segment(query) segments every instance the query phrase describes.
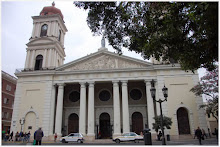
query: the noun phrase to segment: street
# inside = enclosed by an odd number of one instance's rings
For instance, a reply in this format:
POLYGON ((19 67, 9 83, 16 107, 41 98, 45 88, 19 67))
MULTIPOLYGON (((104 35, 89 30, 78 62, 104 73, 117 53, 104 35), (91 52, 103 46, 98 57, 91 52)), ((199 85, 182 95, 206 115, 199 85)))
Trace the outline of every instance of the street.
MULTIPOLYGON (((52 141, 44 142, 43 140, 42 145, 62 145, 68 146, 72 145, 77 146, 75 145, 79 146, 84 145, 82 146, 89 145, 115 145, 120 146, 118 145, 127 146, 142 146, 144 145, 144 141, 140 141, 139 143, 129 142, 122 142, 118 144, 114 143, 116 142, 111 142, 111 140, 109 139, 100 139, 100 140, 92 142, 76 143, 64 143, 58 142, 56 143, 52 141)), ((188 139, 184 140, 176 140, 166 141, 166 144, 169 145, 199 145, 199 143, 198 139, 188 139)), ((217 142, 216 138, 211 138, 203 140, 202 141, 202 145, 208 146, 206 145, 217 146, 218 144, 218 140, 217 142)), ((33 142, 28 143, 16 142, 2 142, 2 145, 32 145, 33 142)), ((152 145, 162 145, 161 141, 154 141, 153 140, 152 145)))

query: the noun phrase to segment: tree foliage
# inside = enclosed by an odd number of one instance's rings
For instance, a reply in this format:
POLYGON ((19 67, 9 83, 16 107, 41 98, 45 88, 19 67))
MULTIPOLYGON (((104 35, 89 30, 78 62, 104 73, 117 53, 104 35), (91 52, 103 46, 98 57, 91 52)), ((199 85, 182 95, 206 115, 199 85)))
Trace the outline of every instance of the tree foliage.
POLYGON ((150 57, 154 57, 158 60, 162 57, 163 61, 178 61, 184 70, 191 70, 193 71, 201 67, 207 68, 209 71, 214 69, 213 63, 218 61, 218 2, 120 2, 116 2, 74 2, 74 5, 85 10, 89 10, 87 20, 88 26, 95 35, 99 35, 103 34, 108 40, 109 44, 120 53, 122 47, 128 48, 128 50, 138 52, 136 53, 141 53, 144 59, 149 59, 150 57))
MULTIPOLYGON (((161 122, 160 124, 161 120, 161 117, 160 116, 156 116, 155 118, 154 116, 155 122, 156 123, 152 123, 153 127, 153 130, 154 128, 157 133, 160 128, 161 130, 161 122)), ((170 125, 171 126, 172 125, 172 121, 171 118, 164 116, 163 117, 163 127, 166 127, 167 129, 171 129, 170 125)))
POLYGON ((219 76, 218 65, 213 71, 209 71, 203 76, 198 84, 193 87, 190 91, 191 91, 197 96, 202 96, 203 94, 208 98, 207 103, 208 104, 201 105, 200 108, 205 108, 206 110, 206 114, 207 114, 209 118, 211 114, 218 122, 218 99, 219 95, 218 84, 218 74, 219 76))

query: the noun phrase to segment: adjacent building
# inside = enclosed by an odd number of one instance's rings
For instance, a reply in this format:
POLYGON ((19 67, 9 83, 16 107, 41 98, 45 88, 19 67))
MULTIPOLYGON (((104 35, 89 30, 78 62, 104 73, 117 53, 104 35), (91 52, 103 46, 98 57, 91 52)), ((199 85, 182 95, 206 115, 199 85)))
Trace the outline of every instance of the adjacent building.
MULTIPOLYGON (((13 131, 20 131, 20 120, 24 123, 21 129, 25 132, 31 131, 31 134, 41 126, 47 139, 52 139, 55 132, 59 136, 66 135, 72 132, 79 132, 85 135, 86 139, 93 140, 100 134, 102 138, 109 138, 123 133, 132 131, 139 134, 144 128, 150 128, 153 135, 157 133, 152 129, 153 117, 160 114, 160 109, 159 104, 153 101, 150 91, 152 78, 155 82, 156 92, 156 99, 164 99, 162 89, 165 85, 168 89, 168 101, 161 104, 164 115, 172 118, 173 123, 170 130, 165 130, 165 133, 177 138, 183 135, 193 135, 195 129, 199 126, 207 131, 207 125, 204 110, 198 108, 203 102, 201 97, 195 95, 189 91, 199 80, 197 73, 186 72, 181 69, 179 64, 172 65, 159 62, 155 64, 130 57, 110 52, 105 46, 105 40, 103 39, 100 47, 96 52, 68 63, 64 64, 65 55, 64 38, 67 31, 61 11, 53 5, 52 6, 44 7, 38 16, 33 16, 33 29, 30 40, 27 44, 27 52, 25 65, 23 70, 18 71, 16 75, 18 78, 13 115, 11 127, 13 131)), ((73 48, 74 51, 78 50, 73 48)))
POLYGON ((7 73, 3 71, 2 72, 2 130, 8 132, 10 131, 11 126, 11 122, 13 110, 15 94, 17 81, 17 78, 14 77, 7 73))

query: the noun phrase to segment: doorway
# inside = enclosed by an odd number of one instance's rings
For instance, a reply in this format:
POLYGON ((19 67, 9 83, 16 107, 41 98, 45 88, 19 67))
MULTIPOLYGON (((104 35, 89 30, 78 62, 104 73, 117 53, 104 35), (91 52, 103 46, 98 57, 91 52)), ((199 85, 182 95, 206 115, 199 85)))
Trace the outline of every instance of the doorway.
POLYGON ((79 118, 77 114, 73 113, 71 114, 70 115, 68 119, 68 134, 73 133, 78 133, 79 131, 79 118))
POLYGON ((134 132, 138 134, 141 134, 139 133, 143 131, 143 117, 141 113, 139 112, 134 112, 132 115, 132 132, 134 132))
POLYGON ((99 131, 99 135, 100 137, 98 138, 103 139, 107 139, 111 138, 111 129, 112 131, 110 121, 110 115, 107 113, 103 113, 100 115, 99 122, 100 127, 99 131))
POLYGON ((178 128, 179 132, 180 135, 185 134, 190 134, 190 128, 189 123, 188 112, 186 108, 181 107, 181 108, 178 109, 177 112, 178 128))

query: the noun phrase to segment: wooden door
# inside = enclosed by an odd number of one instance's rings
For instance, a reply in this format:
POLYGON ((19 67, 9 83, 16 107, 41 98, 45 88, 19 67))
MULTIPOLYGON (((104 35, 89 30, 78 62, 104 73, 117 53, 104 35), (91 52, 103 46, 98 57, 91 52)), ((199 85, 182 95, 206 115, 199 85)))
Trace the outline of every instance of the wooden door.
POLYGON ((73 113, 69 116, 68 121, 68 134, 72 133, 76 133, 79 132, 79 118, 77 114, 73 113))
POLYGON ((132 132, 134 132, 138 134, 141 134, 139 133, 143 131, 143 117, 141 113, 139 112, 134 112, 132 115, 132 132))
POLYGON ((180 136, 182 134, 190 134, 190 128, 189 124, 188 111, 186 110, 187 109, 182 107, 178 109, 177 112, 178 128, 180 136))

